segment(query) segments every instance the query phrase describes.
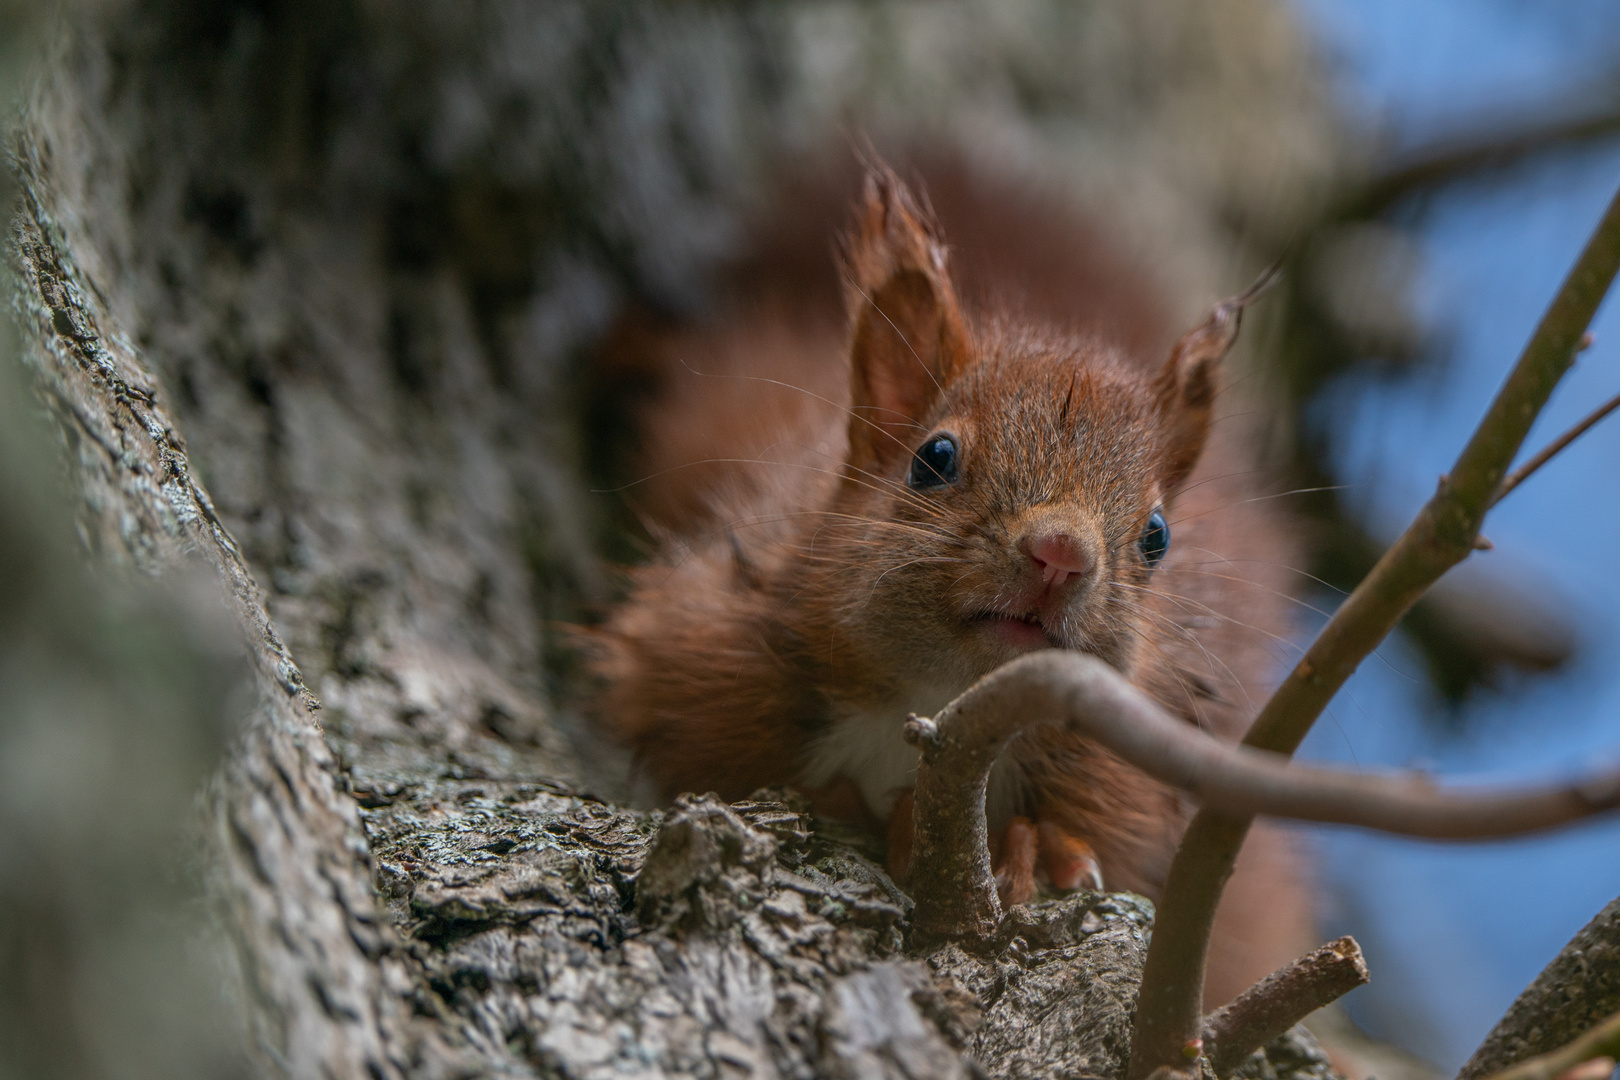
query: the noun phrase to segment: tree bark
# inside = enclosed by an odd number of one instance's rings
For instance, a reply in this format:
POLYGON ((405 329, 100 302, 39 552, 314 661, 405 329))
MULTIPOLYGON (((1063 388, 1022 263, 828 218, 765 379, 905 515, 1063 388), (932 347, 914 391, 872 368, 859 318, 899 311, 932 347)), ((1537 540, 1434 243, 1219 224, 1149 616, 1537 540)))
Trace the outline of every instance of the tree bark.
POLYGON ((1528 986, 1459 1073, 1459 1080, 1475 1080, 1569 1043, 1620 1007, 1620 899, 1607 906, 1567 944, 1554 961, 1528 986))

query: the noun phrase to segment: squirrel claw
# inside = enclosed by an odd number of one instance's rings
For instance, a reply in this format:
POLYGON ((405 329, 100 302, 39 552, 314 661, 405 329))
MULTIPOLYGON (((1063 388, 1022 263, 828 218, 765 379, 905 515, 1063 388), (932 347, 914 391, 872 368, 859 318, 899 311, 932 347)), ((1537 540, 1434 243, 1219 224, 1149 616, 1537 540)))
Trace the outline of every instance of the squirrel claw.
POLYGON ((1081 889, 1103 892, 1104 884, 1099 861, 1093 848, 1085 841, 1073 836, 1052 821, 1035 822, 1026 817, 1017 816, 1011 819, 997 840, 993 852, 994 875, 999 898, 1004 908, 1026 903, 1036 896, 1037 874, 1060 893, 1081 889))
POLYGON ((1041 821, 1037 827, 1037 843, 1041 869, 1054 888, 1065 892, 1083 888, 1103 892, 1104 883, 1096 853, 1088 843, 1071 835, 1051 821, 1041 821))

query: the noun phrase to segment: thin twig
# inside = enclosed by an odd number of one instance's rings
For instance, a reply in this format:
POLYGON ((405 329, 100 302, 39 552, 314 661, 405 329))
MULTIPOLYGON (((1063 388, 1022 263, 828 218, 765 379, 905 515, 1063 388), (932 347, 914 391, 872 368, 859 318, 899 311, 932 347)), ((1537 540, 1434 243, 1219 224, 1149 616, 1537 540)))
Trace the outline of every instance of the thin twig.
POLYGON ((1617 1013, 1559 1049, 1534 1057, 1492 1075, 1486 1080, 1554 1080, 1584 1062, 1603 1057, 1612 1059, 1620 1056, 1620 1013, 1617 1013))
POLYGON ((1536 154, 1620 136, 1620 111, 1612 109, 1577 118, 1561 117, 1518 130, 1496 131, 1483 136, 1426 146, 1350 193, 1338 212, 1341 219, 1369 218, 1380 215, 1405 198, 1492 170, 1511 167, 1536 154))
POLYGON ((1316 1011, 1370 980, 1367 966, 1358 943, 1347 935, 1327 944, 1266 977, 1223 1008, 1206 1018, 1203 1031, 1203 1049, 1216 1075, 1225 1077, 1258 1049, 1316 1011))
MULTIPOLYGON (((1620 196, 1616 195, 1452 471, 1417 517, 1340 608, 1262 710, 1244 740, 1249 745, 1291 755, 1338 689, 1432 584, 1473 550, 1484 514, 1533 421, 1570 365, 1594 314, 1620 266, 1620 196)), ((1194 815, 1169 870, 1145 967, 1135 1022, 1128 1080, 1143 1080, 1161 1066, 1178 1067, 1182 1048, 1200 1036, 1205 963, 1215 910, 1250 824, 1249 817, 1224 815, 1207 808, 1194 815)))
POLYGON ((1620 406, 1620 395, 1616 395, 1588 415, 1524 464, 1505 477, 1492 497, 1490 504, 1492 508, 1525 480, 1591 428, 1620 406))
POLYGON ((1585 1061, 1572 1067, 1557 1075, 1556 1080, 1610 1080, 1616 1066, 1615 1058, 1607 1056, 1602 1056, 1585 1061))

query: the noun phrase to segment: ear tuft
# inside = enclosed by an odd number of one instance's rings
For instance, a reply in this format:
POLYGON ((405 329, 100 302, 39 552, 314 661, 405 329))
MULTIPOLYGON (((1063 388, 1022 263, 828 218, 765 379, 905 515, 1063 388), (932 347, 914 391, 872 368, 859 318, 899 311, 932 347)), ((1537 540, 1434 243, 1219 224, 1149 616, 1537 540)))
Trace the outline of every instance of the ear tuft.
POLYGON ((1218 367, 1238 336, 1243 310, 1279 280, 1278 266, 1274 264, 1247 290, 1216 305, 1202 324, 1182 336, 1177 342, 1156 382, 1166 454, 1162 483, 1168 494, 1179 488, 1198 461, 1208 436, 1218 382, 1218 367))
POLYGON ((851 324, 852 414, 850 426, 851 464, 866 471, 885 471, 908 452, 944 388, 965 368, 969 352, 966 330, 947 271, 948 251, 927 199, 918 199, 888 167, 878 163, 869 168, 855 226, 843 245, 843 265, 851 324))
POLYGON ((885 163, 871 164, 864 178, 862 198, 854 228, 844 241, 843 250, 847 303, 852 316, 858 316, 868 297, 898 271, 914 268, 944 279, 949 255, 938 223, 924 194, 920 199, 885 163))

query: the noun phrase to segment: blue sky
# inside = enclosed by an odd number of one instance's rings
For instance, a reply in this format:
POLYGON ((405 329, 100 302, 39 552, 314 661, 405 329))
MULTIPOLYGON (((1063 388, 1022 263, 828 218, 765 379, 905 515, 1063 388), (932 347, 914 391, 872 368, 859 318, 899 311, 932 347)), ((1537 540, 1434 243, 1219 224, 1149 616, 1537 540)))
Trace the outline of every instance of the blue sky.
MULTIPOLYGON (((1619 141, 1446 190, 1414 219, 1423 262, 1416 305, 1445 353, 1419 375, 1402 380, 1350 379, 1330 388, 1335 453, 1353 487, 1350 497, 1379 529, 1393 537, 1432 491, 1506 373, 1620 179, 1619 141)), ((1316 834, 1327 898, 1324 931, 1355 933, 1367 951, 1375 982, 1350 998, 1353 1015, 1373 1033, 1403 1044, 1449 1070, 1459 1066, 1522 988, 1588 918, 1620 892, 1620 821, 1535 840, 1443 847, 1331 829, 1316 834)), ((1465 704, 1472 738, 1447 739, 1419 719, 1436 705, 1417 676, 1421 663, 1394 640, 1346 688, 1306 745, 1307 755, 1366 766, 1419 764, 1460 780, 1561 775, 1613 759, 1620 746, 1620 558, 1620 423, 1619 418, 1589 435, 1495 510, 1485 529, 1497 550, 1481 557, 1567 606, 1585 647, 1569 672, 1465 704)), ((1451 132, 1531 118, 1551 106, 1613 98, 1620 71, 1620 4, 1580 0, 1549 4, 1516 0, 1298 0, 1347 108, 1394 156, 1451 132)), ((1533 450, 1620 389, 1620 304, 1609 303, 1594 323, 1595 344, 1560 388, 1528 441, 1533 450)))

